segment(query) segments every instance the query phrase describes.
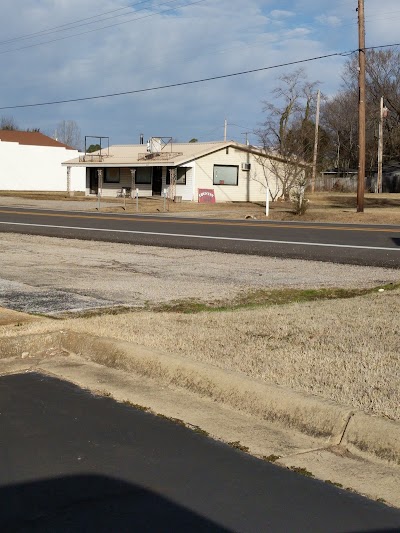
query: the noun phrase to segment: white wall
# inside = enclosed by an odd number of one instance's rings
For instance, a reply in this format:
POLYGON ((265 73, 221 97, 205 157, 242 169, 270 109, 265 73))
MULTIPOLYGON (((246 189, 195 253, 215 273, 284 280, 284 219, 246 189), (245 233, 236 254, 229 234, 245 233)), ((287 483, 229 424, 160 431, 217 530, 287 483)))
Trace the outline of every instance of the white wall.
POLYGON ((194 201, 198 201, 197 188, 214 189, 216 202, 243 201, 265 201, 266 188, 261 165, 257 161, 253 155, 242 150, 237 149, 230 146, 227 152, 225 148, 196 160, 196 177, 194 201), (238 166, 238 185, 213 185, 213 179, 214 165, 231 165, 238 166), (251 163, 251 171, 246 171, 242 170, 242 163, 251 163))
MULTIPOLYGON (((79 156, 79 152, 75 150, 68 150, 62 147, 52 147, 23 145, 13 142, 0 141, 0 190, 58 191, 67 191, 67 167, 63 167, 61 163, 79 156)), ((86 181, 84 168, 71 167, 71 191, 85 191, 86 181)))

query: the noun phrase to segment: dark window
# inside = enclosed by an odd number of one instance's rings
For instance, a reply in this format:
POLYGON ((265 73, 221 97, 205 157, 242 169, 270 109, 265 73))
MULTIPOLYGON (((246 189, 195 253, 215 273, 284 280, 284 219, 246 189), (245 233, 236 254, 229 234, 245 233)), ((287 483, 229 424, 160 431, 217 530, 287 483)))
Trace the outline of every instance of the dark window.
POLYGON ((137 168, 136 173, 135 183, 138 184, 150 184, 152 183, 152 179, 151 168, 137 168))
POLYGON ((214 165, 213 184, 216 185, 229 185, 238 186, 238 166, 214 165))
MULTIPOLYGON (((177 175, 177 185, 186 185, 186 175, 189 168, 183 167, 178 167, 177 169, 176 167, 177 175)), ((168 168, 167 170, 166 181, 166 185, 170 185, 170 170, 173 170, 168 168)))
POLYGON ((120 181, 120 169, 118 168, 105 168, 104 178, 104 182, 107 183, 119 183, 120 181))
POLYGON ((188 170, 189 169, 184 167, 180 167, 178 168, 177 169, 177 184, 180 185, 186 185, 186 174, 188 170))

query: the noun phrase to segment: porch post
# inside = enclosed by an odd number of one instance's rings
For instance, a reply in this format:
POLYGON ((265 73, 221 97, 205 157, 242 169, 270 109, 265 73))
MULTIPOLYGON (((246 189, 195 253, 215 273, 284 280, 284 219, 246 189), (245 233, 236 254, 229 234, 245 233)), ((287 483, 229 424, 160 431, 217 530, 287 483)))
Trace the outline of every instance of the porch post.
POLYGON ((68 195, 71 195, 71 167, 69 166, 67 166, 67 191, 68 195))
POLYGON ((103 171, 102 169, 98 169, 97 171, 98 175, 98 211, 100 211, 100 202, 102 194, 102 185, 103 171))
POLYGON ((135 184, 136 169, 134 168, 130 168, 131 178, 131 198, 134 198, 134 192, 136 187, 135 184))

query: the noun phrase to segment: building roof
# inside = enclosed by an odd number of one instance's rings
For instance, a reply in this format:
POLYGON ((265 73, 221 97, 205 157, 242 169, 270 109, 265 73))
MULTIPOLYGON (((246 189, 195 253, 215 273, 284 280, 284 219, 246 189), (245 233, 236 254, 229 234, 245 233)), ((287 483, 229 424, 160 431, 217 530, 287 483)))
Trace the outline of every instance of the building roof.
POLYGON ((14 142, 23 145, 54 147, 64 148, 70 150, 75 150, 75 149, 65 144, 59 142, 39 132, 32 132, 13 130, 0 130, 0 141, 5 142, 14 142))
POLYGON ((147 152, 145 144, 130 145, 113 145, 107 148, 69 160, 62 165, 75 166, 96 167, 100 166, 105 167, 176 166, 180 166, 215 152, 231 147, 235 149, 260 155, 283 161, 283 158, 272 154, 267 154, 261 149, 231 141, 217 141, 215 142, 177 143, 171 143, 165 146, 160 152, 151 154, 147 152))

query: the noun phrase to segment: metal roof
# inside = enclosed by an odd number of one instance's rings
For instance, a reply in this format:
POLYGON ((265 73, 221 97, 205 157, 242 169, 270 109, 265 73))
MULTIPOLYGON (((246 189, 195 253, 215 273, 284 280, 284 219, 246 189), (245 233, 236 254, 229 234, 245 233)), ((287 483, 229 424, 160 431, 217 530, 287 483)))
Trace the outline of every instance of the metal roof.
POLYGON ((231 141, 218 141, 214 142, 178 143, 172 143, 165 146, 164 149, 157 153, 146 153, 146 144, 126 145, 113 145, 106 149, 63 162, 63 166, 105 167, 127 167, 180 166, 215 152, 230 147, 243 151, 283 161, 283 158, 273 154, 267 154, 261 149, 231 141))

